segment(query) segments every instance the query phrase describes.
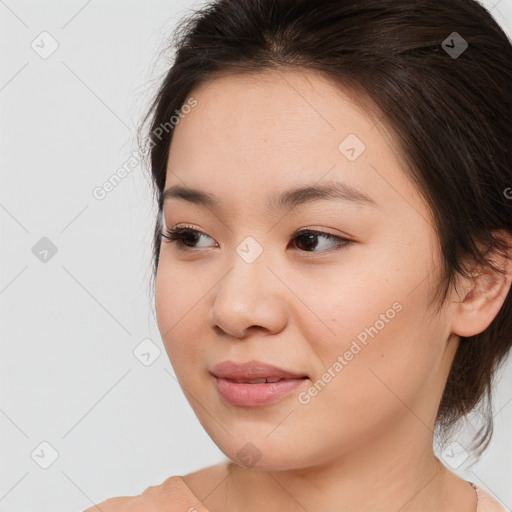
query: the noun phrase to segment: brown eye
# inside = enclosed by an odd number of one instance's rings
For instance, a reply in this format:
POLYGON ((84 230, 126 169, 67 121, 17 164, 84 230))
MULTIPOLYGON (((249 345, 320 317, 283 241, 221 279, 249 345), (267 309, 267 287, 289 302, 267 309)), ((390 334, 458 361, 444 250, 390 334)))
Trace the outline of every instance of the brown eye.
POLYGON ((329 240, 330 242, 334 242, 334 250, 340 250, 352 242, 351 240, 324 232, 312 230, 303 230, 294 238, 295 244, 302 250, 308 252, 321 252, 325 250, 332 250, 329 247, 325 248, 326 243, 319 243, 317 239, 322 238, 329 240), (314 250, 320 245, 321 250, 319 251, 314 250))
POLYGON ((171 230, 167 229, 165 233, 161 233, 161 236, 165 238, 167 242, 171 243, 175 242, 179 249, 196 248, 196 245, 201 238, 204 237, 211 238, 203 232, 191 228, 185 227, 179 227, 171 230))

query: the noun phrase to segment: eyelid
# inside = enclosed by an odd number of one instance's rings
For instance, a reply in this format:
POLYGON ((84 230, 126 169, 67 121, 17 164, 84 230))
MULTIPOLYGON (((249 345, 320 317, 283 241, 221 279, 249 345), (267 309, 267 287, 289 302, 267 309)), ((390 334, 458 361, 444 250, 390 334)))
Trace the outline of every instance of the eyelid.
POLYGON ((301 228, 295 231, 294 234, 295 235, 299 234, 304 231, 307 232, 313 232, 336 237, 348 239, 354 241, 352 236, 347 233, 339 232, 335 233, 325 230, 332 228, 320 227, 315 226, 313 227, 307 227, 301 228))
MULTIPOLYGON (((292 236, 295 236, 303 232, 315 232, 315 233, 348 239, 354 241, 352 236, 346 233, 333 233, 325 230, 331 228, 327 228, 319 226, 315 226, 311 227, 306 227, 300 228, 294 232, 292 236)), ((194 226, 187 224, 183 225, 177 224, 171 227, 168 231, 171 231, 185 229, 189 229, 198 233, 199 234, 204 235, 214 240, 212 237, 203 231, 194 227, 194 226)))

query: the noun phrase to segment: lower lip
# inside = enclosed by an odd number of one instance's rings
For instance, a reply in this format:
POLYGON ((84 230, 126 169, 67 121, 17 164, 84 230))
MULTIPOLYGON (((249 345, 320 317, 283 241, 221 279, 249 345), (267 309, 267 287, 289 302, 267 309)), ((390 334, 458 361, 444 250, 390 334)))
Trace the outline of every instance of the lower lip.
POLYGON ((285 379, 272 383, 261 383, 257 384, 243 383, 238 383, 222 378, 214 377, 217 383, 217 388, 221 396, 228 402, 233 405, 238 406, 253 407, 262 406, 276 401, 295 390, 309 379, 304 378, 300 379, 285 379))

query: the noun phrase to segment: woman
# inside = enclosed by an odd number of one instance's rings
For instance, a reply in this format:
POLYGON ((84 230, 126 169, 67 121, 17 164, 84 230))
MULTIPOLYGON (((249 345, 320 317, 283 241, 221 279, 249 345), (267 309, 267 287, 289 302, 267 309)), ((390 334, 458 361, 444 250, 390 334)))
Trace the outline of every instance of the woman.
POLYGON ((146 141, 159 208, 154 241, 154 277, 157 320, 162 338, 181 386, 203 427, 229 460, 181 477, 176 475, 134 497, 112 498, 98 505, 102 511, 359 511, 486 512, 505 509, 493 495, 454 474, 456 461, 485 448, 492 433, 491 378, 511 348, 512 142, 512 45, 487 11, 474 0, 433 1, 429 0, 216 0, 189 18, 176 30, 176 56, 147 117, 152 122, 146 141), (479 407, 488 413, 482 435, 469 447, 449 436, 455 424, 479 407), (440 459, 434 454, 435 434, 448 442, 440 459))

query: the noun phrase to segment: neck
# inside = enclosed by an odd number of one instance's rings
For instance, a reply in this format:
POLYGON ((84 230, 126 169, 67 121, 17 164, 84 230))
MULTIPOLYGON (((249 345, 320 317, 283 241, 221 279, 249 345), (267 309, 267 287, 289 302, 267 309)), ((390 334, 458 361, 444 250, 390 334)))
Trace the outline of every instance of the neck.
POLYGON ((426 426, 417 421, 417 428, 413 430, 409 424, 402 432, 395 432, 393 438, 381 439, 377 442, 366 442, 356 448, 320 465, 277 471, 246 468, 233 463, 229 464, 230 475, 227 480, 226 497, 223 501, 222 511, 231 512, 258 512, 263 509, 267 512, 317 510, 325 512, 378 512, 391 511, 409 512, 420 510, 427 512, 446 512, 457 510, 464 512, 476 512, 475 492, 468 483, 446 469, 435 456, 432 449, 432 435, 426 426))

